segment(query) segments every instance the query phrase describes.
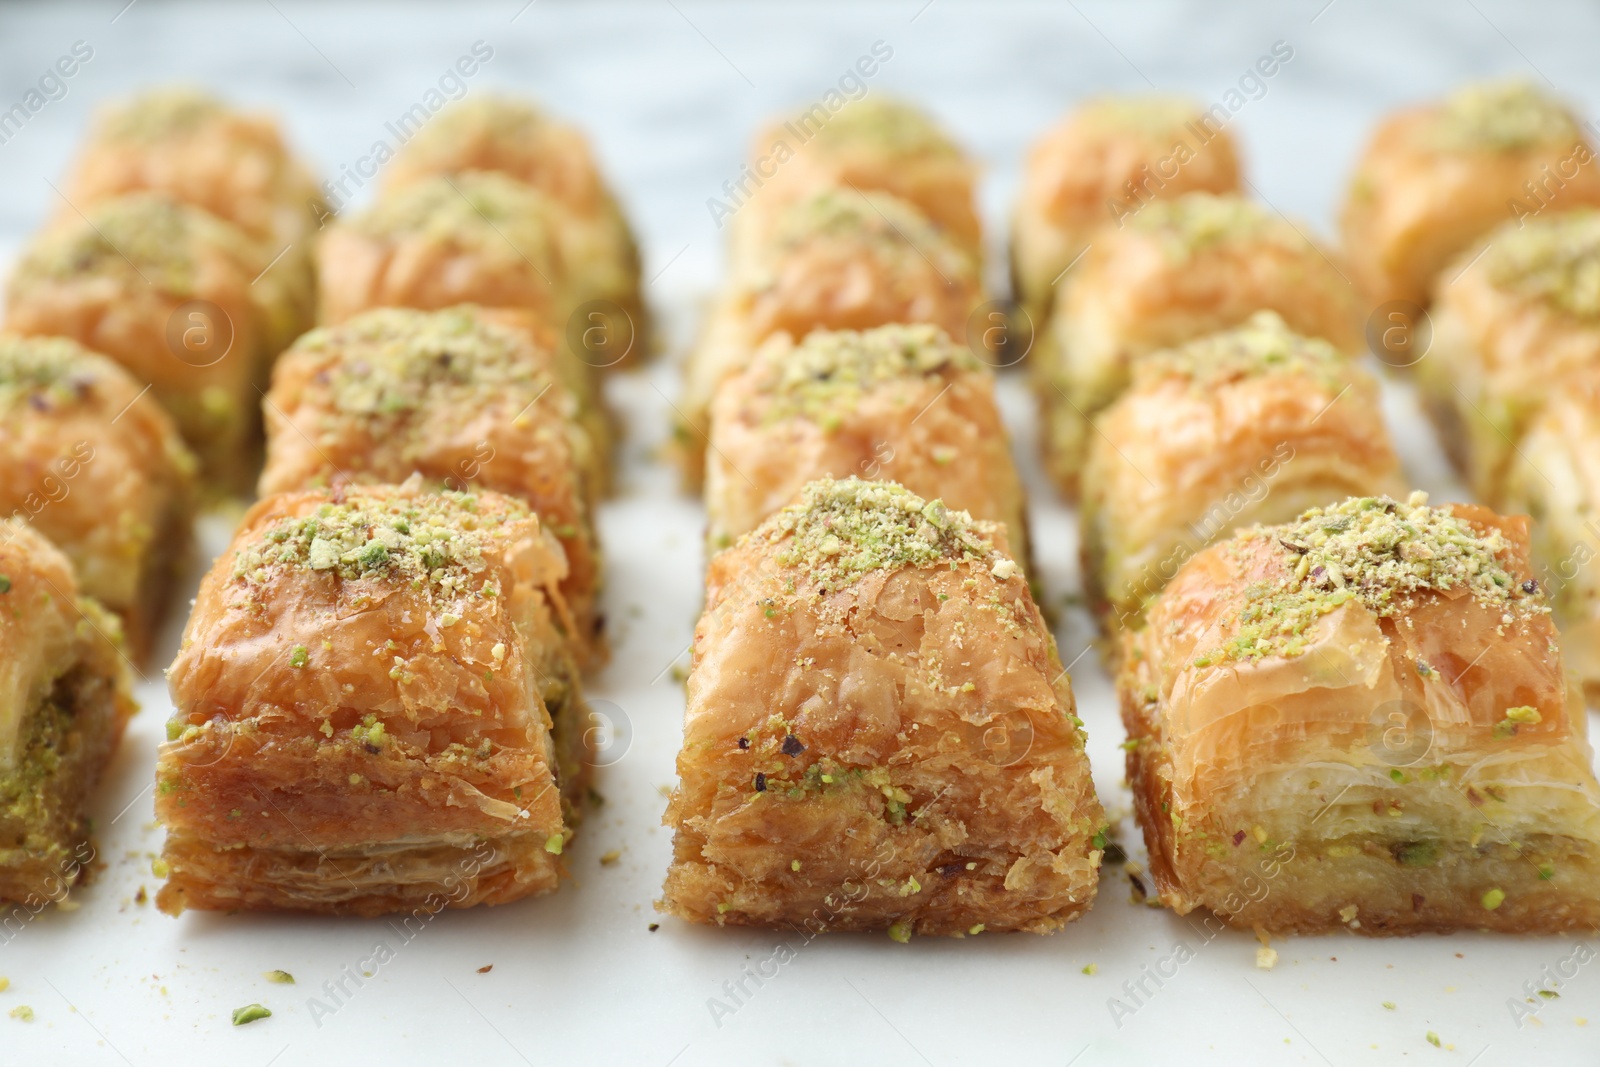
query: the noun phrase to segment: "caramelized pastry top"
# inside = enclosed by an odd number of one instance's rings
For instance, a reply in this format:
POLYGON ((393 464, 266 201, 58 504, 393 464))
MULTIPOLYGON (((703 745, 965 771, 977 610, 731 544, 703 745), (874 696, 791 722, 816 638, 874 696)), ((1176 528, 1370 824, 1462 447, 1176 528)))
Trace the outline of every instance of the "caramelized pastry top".
POLYGON ((1196 667, 1275 656, 1291 658, 1307 650, 1307 633, 1319 618, 1354 600, 1380 619, 1402 616, 1416 608, 1422 594, 1435 593, 1450 598, 1469 596, 1483 607, 1500 612, 1504 624, 1549 612, 1536 583, 1518 584, 1507 561, 1514 549, 1499 527, 1478 525, 1449 509, 1428 506, 1426 494, 1418 492, 1402 503, 1386 497, 1352 498, 1332 507, 1309 509, 1295 523, 1257 528, 1237 535, 1230 547, 1239 560, 1265 553, 1272 560, 1251 565, 1258 579, 1237 615, 1234 639, 1195 660, 1196 667))
POLYGON ((1484 268, 1493 285, 1538 299, 1569 315, 1584 319, 1600 319, 1600 211, 1584 209, 1526 220, 1520 227, 1506 226, 1496 232, 1484 255, 1484 268))
POLYGON ((937 374, 945 370, 978 371, 982 365, 967 348, 954 344, 945 332, 932 324, 892 325, 864 331, 815 331, 784 354, 771 387, 777 401, 767 415, 776 420, 796 413, 824 421, 829 415, 850 408, 872 387, 908 377, 937 374))
POLYGON ((1438 111, 1433 130, 1438 147, 1450 151, 1509 152, 1542 145, 1578 143, 1582 135, 1572 114, 1562 103, 1524 80, 1482 83, 1465 86, 1446 99, 1438 111))
POLYGON ((1306 375, 1327 384, 1341 382, 1348 377, 1348 359, 1328 341, 1295 333, 1274 311, 1260 311, 1241 326, 1202 337, 1176 348, 1155 352, 1134 364, 1135 389, 1159 379, 1181 378, 1192 382, 1197 389, 1207 390, 1230 381, 1276 374, 1306 375))

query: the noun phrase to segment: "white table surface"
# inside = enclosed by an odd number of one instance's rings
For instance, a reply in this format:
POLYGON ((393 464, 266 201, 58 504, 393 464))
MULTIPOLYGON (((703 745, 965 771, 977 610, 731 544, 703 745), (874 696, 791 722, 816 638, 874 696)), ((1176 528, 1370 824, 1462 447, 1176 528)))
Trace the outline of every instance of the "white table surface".
MULTIPOLYGON (((682 691, 670 668, 683 662, 700 596, 702 512, 656 458, 678 378, 671 359, 611 382, 611 397, 629 428, 618 497, 601 511, 616 659, 589 687, 628 723, 628 749, 599 782, 606 799, 568 855, 576 878, 553 897, 439 916, 408 941, 389 922, 190 914, 174 921, 135 901, 160 843, 147 788, 169 703, 158 671, 139 686, 143 706, 95 804, 102 869, 71 912, 48 912, 0 932, 0 1064, 590 1063, 643 1065, 928 1063, 1133 1064, 1155 1063, 1595 1063, 1600 1046, 1600 963, 1581 967, 1519 1025, 1509 1009, 1582 946, 1592 958, 1600 939, 1455 936, 1371 941, 1348 936, 1279 939, 1276 969, 1257 970, 1253 937, 1231 932, 1207 940, 1197 922, 1131 903, 1125 872, 1107 868, 1096 908, 1062 933, 894 943, 882 936, 830 935, 804 947, 728 1016, 711 1003, 784 939, 771 931, 697 929, 653 913, 670 849, 659 822, 681 732, 682 691), (259 1000, 273 1018, 235 1029, 230 1010, 259 1000), (264 970, 290 970, 295 986, 268 984, 264 970), (37 1013, 31 1024, 5 1016, 24 1003, 37 1013)), ((1474 77, 1517 74, 1548 82, 1591 115, 1600 114, 1600 9, 1592 4, 1306 2, 1004 5, 915 0, 877 5, 503 2, 384 6, 343 2, 173 5, 105 2, 0 7, 0 111, 80 39, 95 55, 0 151, 0 254, 5 260, 55 206, 53 189, 95 103, 146 84, 184 78, 281 114, 295 142, 326 174, 352 162, 476 40, 495 50, 467 92, 493 86, 534 95, 588 128, 642 236, 650 294, 680 351, 720 273, 720 237, 704 201, 737 172, 754 125, 774 110, 814 100, 877 40, 894 50, 871 86, 924 101, 984 162, 983 204, 996 247, 1025 146, 1062 111, 1089 92, 1157 87, 1216 101, 1275 40, 1289 42, 1295 56, 1232 121, 1261 195, 1327 234, 1356 150, 1381 111, 1474 77)), ((1073 517, 1037 470, 1030 403, 1014 374, 1003 393, 1031 494, 1039 567, 1050 599, 1060 605, 1078 586, 1073 517)), ((1116 745, 1122 738, 1106 678, 1090 651, 1072 671, 1100 792, 1133 856, 1142 859, 1116 745)), ((1444 500, 1461 496, 1409 394, 1391 387, 1385 400, 1412 479, 1444 500)), ((1090 623, 1070 609, 1057 630, 1065 661, 1085 650, 1090 623)), ((203 528, 209 553, 226 544, 228 520, 215 516, 203 528)))

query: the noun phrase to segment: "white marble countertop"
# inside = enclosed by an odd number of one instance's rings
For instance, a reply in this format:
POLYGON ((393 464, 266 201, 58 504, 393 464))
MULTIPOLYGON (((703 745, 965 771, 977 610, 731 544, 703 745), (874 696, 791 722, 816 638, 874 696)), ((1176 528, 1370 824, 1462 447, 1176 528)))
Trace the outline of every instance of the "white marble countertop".
MULTIPOLYGON (((1458 1063, 1593 1062, 1600 1051, 1600 977, 1583 965, 1520 1026, 1509 1009, 1575 953, 1574 938, 1437 937, 1375 942, 1345 937, 1281 939, 1276 970, 1256 970, 1253 938, 1230 932, 1212 940, 1170 913, 1129 906, 1126 876, 1108 868, 1095 910, 1062 934, 893 944, 879 937, 837 936, 815 941, 726 1012, 728 984, 773 953, 776 933, 649 925, 670 847, 659 820, 680 734, 682 694, 668 669, 685 651, 699 599, 701 511, 656 459, 676 375, 670 360, 610 384, 630 430, 619 495, 601 514, 618 656, 590 689, 627 728, 627 755, 603 772, 607 806, 591 818, 570 856, 577 879, 552 898, 441 916, 410 940, 385 923, 258 916, 162 916, 135 900, 161 833, 150 825, 148 783, 167 705, 158 673, 139 687, 144 705, 96 806, 104 871, 73 913, 48 913, 0 934, 0 1062, 52 1064, 427 1062, 680 1064, 1043 1063, 1458 1063), (258 1000, 275 1016, 235 1030, 228 1011, 258 1000), (294 972, 297 986, 267 985, 260 975, 273 967, 294 972), (4 1015, 21 1003, 37 1012, 31 1024, 4 1015), (602 869, 598 856, 620 848, 622 862, 602 869)), ((721 272, 721 239, 706 203, 739 168, 755 124, 774 111, 816 99, 877 40, 894 50, 871 85, 928 105, 986 164, 982 201, 996 251, 1025 146, 1066 107, 1092 92, 1159 88, 1217 101, 1278 40, 1295 55, 1232 120, 1260 195, 1326 234, 1357 149, 1383 110, 1475 78, 1516 74, 1547 82, 1590 115, 1600 114, 1600 4, 1490 2, 1027 3, 618 3, 366 4, 341 1, 180 4, 109 1, 0 6, 0 114, 80 40, 94 56, 0 146, 0 262, 56 207, 53 189, 96 103, 151 83, 188 79, 280 114, 294 142, 326 176, 351 165, 478 40, 495 52, 465 91, 493 86, 535 96, 589 130, 642 237, 650 295, 680 345, 721 272)), ((1077 587, 1073 517, 1037 472, 1028 399, 1012 375, 1003 394, 1030 489, 1040 574, 1057 604, 1077 587)), ((1090 652, 1073 671, 1100 792, 1137 857, 1108 682, 1090 652)), ((1414 482, 1447 497, 1459 494, 1406 390, 1389 388, 1385 403, 1414 482)), ((1066 661, 1086 647, 1088 620, 1068 610, 1057 632, 1066 661)), ((226 542, 225 520, 204 528, 212 552, 226 542)))

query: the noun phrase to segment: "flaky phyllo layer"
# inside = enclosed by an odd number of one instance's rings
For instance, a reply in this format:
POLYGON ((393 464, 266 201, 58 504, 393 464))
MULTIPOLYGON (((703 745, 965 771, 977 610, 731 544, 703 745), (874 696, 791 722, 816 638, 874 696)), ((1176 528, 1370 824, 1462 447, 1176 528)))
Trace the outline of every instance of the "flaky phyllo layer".
POLYGON ((1247 531, 1193 558, 1153 605, 1144 628, 1128 637, 1119 688, 1130 739, 1129 773, 1163 898, 1181 910, 1207 905, 1232 921, 1267 929, 1312 930, 1346 926, 1369 933, 1466 927, 1524 930, 1569 929, 1600 918, 1600 790, 1591 774, 1582 705, 1566 687, 1558 641, 1541 590, 1528 569, 1526 519, 1504 519, 1476 506, 1430 507, 1421 493, 1406 502, 1366 497, 1305 513, 1296 523, 1247 531), (1268 893, 1240 898, 1236 889, 1272 856, 1268 893))
POLYGON ((663 908, 693 921, 835 929, 885 929, 903 940, 912 933, 966 934, 988 929, 1051 930, 1081 913, 1092 899, 1104 839, 1069 683, 1002 530, 888 482, 813 481, 792 504, 712 560, 707 605, 697 630, 677 788, 665 819, 677 832, 663 908))
POLYGON ((87 803, 134 707, 116 618, 78 592, 69 560, 30 527, 14 520, 0 523, 0 901, 15 902, 34 912, 66 896, 95 855, 86 814, 87 803))
POLYGON ((430 493, 417 478, 406 484, 284 494, 262 502, 246 518, 233 547, 206 578, 170 678, 177 710, 157 768, 157 811, 169 832, 164 858, 171 875, 158 900, 163 907, 297 909, 369 914, 429 907, 442 871, 457 870, 451 904, 496 903, 555 888, 591 763, 583 755, 584 708, 570 649, 570 622, 558 589, 565 567, 559 547, 524 504, 498 494, 430 493))

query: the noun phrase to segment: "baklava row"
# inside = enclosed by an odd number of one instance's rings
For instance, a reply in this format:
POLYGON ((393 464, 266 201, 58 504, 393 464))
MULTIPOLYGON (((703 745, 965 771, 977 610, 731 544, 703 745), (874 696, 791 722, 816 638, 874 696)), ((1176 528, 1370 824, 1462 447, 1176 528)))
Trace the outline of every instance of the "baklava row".
MULTIPOLYGON (((965 936, 988 930, 1053 931, 1089 907, 1105 842, 1068 677, 1028 584, 1024 499, 995 397, 993 355, 969 325, 982 296, 970 164, 928 118, 896 102, 865 101, 844 107, 734 217, 731 277, 688 364, 682 443, 693 468, 703 468, 712 560, 694 645, 679 780, 665 819, 676 835, 662 909, 695 922, 884 931, 902 942, 915 933, 965 936)), ((795 133, 792 123, 764 130, 758 150, 795 133)))
POLYGON ((436 311, 466 303, 533 312, 552 328, 569 357, 593 372, 642 359, 651 344, 650 327, 640 289, 640 265, 634 238, 583 134, 526 102, 493 95, 466 100, 443 111, 402 148, 388 168, 375 206, 329 227, 318 248, 320 322, 333 326, 360 312, 384 306, 436 311))
POLYGON ((561 857, 579 822, 594 760, 579 671, 605 661, 594 507, 606 488, 610 427, 599 401, 594 361, 571 342, 570 317, 587 303, 602 304, 643 328, 634 244, 581 136, 522 103, 493 99, 453 108, 396 159, 376 207, 328 229, 319 256, 323 326, 300 337, 278 361, 264 400, 267 446, 258 502, 204 582, 169 678, 176 708, 157 766, 157 813, 168 829, 162 909, 289 909, 364 915, 499 903, 555 889, 566 870, 561 857))
POLYGON ((1203 905, 1225 921, 1261 931, 1391 933, 1468 928, 1545 932, 1591 928, 1600 914, 1600 792, 1591 769, 1582 696, 1567 674, 1551 606, 1573 621, 1567 642, 1579 675, 1594 677, 1593 584, 1582 576, 1593 543, 1583 450, 1592 444, 1599 232, 1586 209, 1492 222, 1541 163, 1585 149, 1571 115, 1525 87, 1477 87, 1385 129, 1345 223, 1359 300, 1333 259, 1259 209, 1197 193, 1145 204, 1119 228, 1102 227, 1060 290, 1041 373, 1053 467, 1065 486, 1082 488, 1086 582, 1112 641, 1137 813, 1162 901, 1182 913, 1203 905), (1420 299, 1432 286, 1431 336, 1417 307, 1416 379, 1452 455, 1479 494, 1497 507, 1533 510, 1541 525, 1467 504, 1440 508, 1404 492, 1372 379, 1356 365, 1360 300, 1420 299), (1426 179, 1386 170, 1405 148, 1426 179), (1530 550, 1549 561, 1535 574, 1530 550))

